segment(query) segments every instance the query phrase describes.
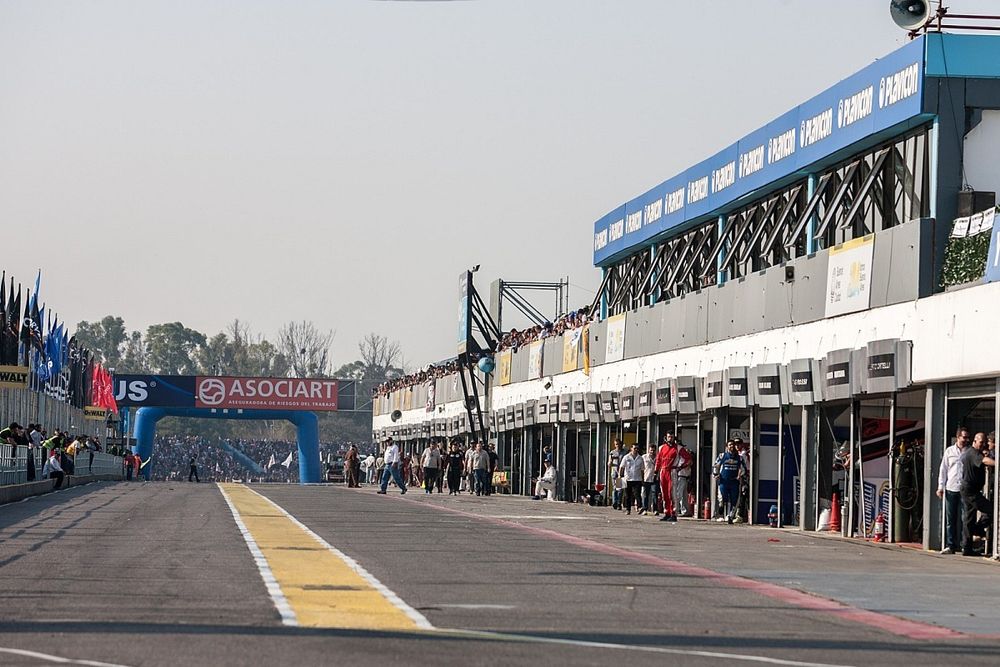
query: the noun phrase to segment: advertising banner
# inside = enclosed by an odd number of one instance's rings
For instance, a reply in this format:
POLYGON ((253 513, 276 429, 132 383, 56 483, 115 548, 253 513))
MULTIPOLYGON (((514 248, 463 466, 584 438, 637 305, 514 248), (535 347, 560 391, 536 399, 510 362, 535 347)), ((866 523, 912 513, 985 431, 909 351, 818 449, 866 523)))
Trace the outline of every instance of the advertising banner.
MULTIPOLYGON (((683 171, 607 214, 594 224, 594 265, 607 266, 617 256, 681 225, 721 212, 745 196, 763 188, 790 182, 800 174, 828 163, 837 152, 866 140, 871 144, 875 135, 906 123, 922 114, 925 38, 917 38, 737 141, 713 156, 683 171)), ((725 137, 725 126, 716 133, 725 137)))
POLYGON ((607 318, 605 361, 609 363, 616 361, 620 361, 624 359, 624 353, 626 315, 625 313, 607 318))
POLYGON ((84 419, 91 421, 104 421, 106 417, 107 412, 105 408, 98 406, 86 406, 84 409, 84 419))
POLYGON ((530 344, 528 350, 528 380, 541 379, 543 371, 543 354, 544 346, 543 341, 537 341, 530 344))
POLYGON ((568 332, 563 335, 563 353, 562 372, 570 372, 577 369, 578 349, 578 345, 580 330, 573 332, 568 332))
POLYGON ((989 248, 984 276, 984 282, 994 282, 1000 280, 1000 215, 995 215, 995 209, 990 211, 990 217, 989 221, 983 223, 983 227, 990 229, 992 234, 989 248))
POLYGON ((113 387, 116 401, 119 407, 194 407, 195 403, 194 397, 196 376, 184 376, 116 374, 113 379, 113 387))
POLYGON ((226 377, 198 377, 195 398, 195 407, 203 408, 337 411, 338 380, 324 379, 226 377))
POLYGON ((874 234, 843 243, 831 249, 829 253, 827 291, 825 318, 868 309, 870 305, 871 273, 873 262, 874 234))
POLYGON ((459 290, 459 314, 457 348, 458 354, 463 354, 468 350, 469 342, 471 335, 471 320, 470 316, 471 306, 471 292, 470 288, 471 278, 471 272, 465 271, 460 275, 459 290))
POLYGON ((510 384, 512 371, 512 350, 508 349, 503 351, 498 355, 499 367, 498 377, 501 386, 510 384))
POLYGON ((18 388, 22 389, 28 386, 29 367, 25 366, 2 365, 0 368, 0 388, 18 388))
MULTIPOLYGON (((116 401, 120 407, 184 407, 238 409, 332 411, 338 410, 338 380, 320 378, 310 379, 288 378, 222 377, 151 375, 129 375, 115 375, 113 384, 116 401)), ((398 409, 402 399, 400 392, 394 392, 391 402, 398 409)))

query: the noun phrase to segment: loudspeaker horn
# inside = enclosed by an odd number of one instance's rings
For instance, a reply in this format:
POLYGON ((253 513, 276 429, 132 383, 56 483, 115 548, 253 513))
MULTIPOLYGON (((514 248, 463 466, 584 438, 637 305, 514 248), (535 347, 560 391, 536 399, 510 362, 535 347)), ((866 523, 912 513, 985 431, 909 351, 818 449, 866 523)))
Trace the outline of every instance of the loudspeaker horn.
POLYGON ((915 30, 923 26, 931 16, 931 9, 929 0, 890 0, 890 14, 893 20, 899 27, 909 31, 915 30))
POLYGON ((395 422, 399 420, 402 416, 402 415, 401 411, 397 409, 392 412, 390 416, 392 421, 395 422))

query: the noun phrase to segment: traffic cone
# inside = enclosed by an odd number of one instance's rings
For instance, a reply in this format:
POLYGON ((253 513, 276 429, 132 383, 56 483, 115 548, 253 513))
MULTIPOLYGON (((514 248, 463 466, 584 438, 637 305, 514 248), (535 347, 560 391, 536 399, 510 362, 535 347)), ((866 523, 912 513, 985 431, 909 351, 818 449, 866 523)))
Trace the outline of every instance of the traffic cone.
POLYGON ((840 532, 841 528, 841 511, 839 495, 840 494, 834 493, 831 502, 831 507, 829 531, 832 532, 840 532))

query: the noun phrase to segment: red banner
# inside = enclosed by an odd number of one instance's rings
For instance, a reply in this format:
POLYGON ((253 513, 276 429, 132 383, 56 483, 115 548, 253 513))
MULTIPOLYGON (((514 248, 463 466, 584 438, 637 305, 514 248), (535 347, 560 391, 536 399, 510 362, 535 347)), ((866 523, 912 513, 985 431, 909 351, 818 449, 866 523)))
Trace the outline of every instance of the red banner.
POLYGON ((285 410, 337 411, 338 381, 329 379, 271 378, 243 377, 200 377, 196 378, 195 397, 195 406, 199 408, 285 410))

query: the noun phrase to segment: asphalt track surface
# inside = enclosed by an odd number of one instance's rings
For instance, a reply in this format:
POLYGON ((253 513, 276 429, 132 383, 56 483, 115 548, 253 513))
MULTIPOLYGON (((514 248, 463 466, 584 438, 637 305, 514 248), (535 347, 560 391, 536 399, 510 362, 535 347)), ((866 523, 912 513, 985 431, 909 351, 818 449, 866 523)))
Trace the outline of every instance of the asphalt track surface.
POLYGON ((605 509, 517 499, 431 496, 413 490, 404 497, 338 487, 274 485, 224 491, 213 484, 107 483, 80 487, 0 508, 0 665, 87 664, 142 665, 405 664, 698 665, 806 664, 833 665, 1000 664, 1000 638, 967 630, 960 603, 934 613, 935 589, 953 572, 961 593, 992 610, 998 571, 992 565, 863 547, 791 533, 686 522, 670 525, 605 509), (227 494, 235 505, 299 616, 282 616, 227 502, 227 494), (933 583, 890 598, 897 611, 878 609, 861 593, 892 587, 869 578, 886 566, 933 583), (321 540, 354 561, 416 616, 395 618, 348 567, 342 573, 321 540), (351 595, 364 619, 370 608, 381 629, 346 627, 343 615, 306 614, 327 599, 342 600, 351 595), (409 618, 423 618, 433 629, 405 628, 409 618), (825 597, 814 597, 799 590, 828 590, 825 597), (297 530, 318 539, 306 546, 297 530))

